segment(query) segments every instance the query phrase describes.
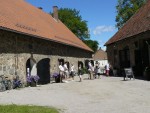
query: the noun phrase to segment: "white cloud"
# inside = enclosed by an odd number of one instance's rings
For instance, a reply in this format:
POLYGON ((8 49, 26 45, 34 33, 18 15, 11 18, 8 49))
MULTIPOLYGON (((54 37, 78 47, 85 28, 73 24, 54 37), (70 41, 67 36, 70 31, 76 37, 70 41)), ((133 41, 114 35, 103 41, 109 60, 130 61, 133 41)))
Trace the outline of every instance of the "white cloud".
POLYGON ((104 32, 111 32, 115 30, 115 27, 113 26, 108 26, 102 25, 104 26, 97 26, 93 31, 94 36, 95 35, 99 35, 104 32))

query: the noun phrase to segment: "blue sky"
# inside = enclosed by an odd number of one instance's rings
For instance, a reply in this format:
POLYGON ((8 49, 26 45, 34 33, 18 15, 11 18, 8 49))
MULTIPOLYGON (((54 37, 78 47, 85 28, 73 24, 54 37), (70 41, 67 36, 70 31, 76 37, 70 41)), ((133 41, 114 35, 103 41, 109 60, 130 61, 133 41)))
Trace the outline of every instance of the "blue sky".
POLYGON ((89 22, 87 22, 90 34, 92 40, 97 40, 99 43, 99 47, 101 47, 104 49, 106 48, 103 46, 107 40, 111 38, 117 31, 117 30, 115 27, 116 21, 115 23, 116 9, 115 7, 117 3, 117 0, 25 0, 29 3, 37 7, 42 7, 45 12, 52 12, 52 7, 54 6, 58 6, 58 8, 69 8, 74 9, 74 8, 79 11, 80 11, 80 15, 82 16, 82 19, 87 21, 89 22))

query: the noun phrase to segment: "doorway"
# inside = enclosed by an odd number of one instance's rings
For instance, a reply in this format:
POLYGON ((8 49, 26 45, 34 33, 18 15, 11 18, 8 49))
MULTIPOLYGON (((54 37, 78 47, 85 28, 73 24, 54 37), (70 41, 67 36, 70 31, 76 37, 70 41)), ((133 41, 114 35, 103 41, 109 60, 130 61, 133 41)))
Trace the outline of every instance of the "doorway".
POLYGON ((26 75, 29 76, 34 75, 32 76, 37 75, 37 71, 36 60, 33 58, 29 58, 26 62, 26 75))
POLYGON ((37 74, 40 78, 38 82, 40 84, 45 84, 50 83, 50 59, 48 58, 47 58, 40 60, 37 64, 37 74))

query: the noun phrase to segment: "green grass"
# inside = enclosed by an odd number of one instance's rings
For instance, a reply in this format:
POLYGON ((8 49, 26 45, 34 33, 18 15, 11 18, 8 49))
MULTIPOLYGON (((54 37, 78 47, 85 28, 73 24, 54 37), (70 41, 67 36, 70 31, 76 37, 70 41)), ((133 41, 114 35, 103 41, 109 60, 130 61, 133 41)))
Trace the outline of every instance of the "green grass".
POLYGON ((48 107, 37 106, 33 106, 21 105, 0 105, 0 113, 59 113, 57 109, 48 107))

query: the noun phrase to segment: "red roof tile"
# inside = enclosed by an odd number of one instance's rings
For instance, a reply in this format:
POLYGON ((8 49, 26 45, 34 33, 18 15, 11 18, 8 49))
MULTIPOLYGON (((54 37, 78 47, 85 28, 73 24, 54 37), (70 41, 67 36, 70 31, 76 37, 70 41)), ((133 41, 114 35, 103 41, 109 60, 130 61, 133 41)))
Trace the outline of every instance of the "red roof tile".
POLYGON ((87 50, 92 52, 92 50, 86 45, 69 30, 59 19, 58 23, 51 15, 46 13, 39 9, 27 3, 23 0, 1 0, 0 7, 0 28, 10 29, 11 30, 30 35, 34 35, 34 36, 50 40, 69 45, 87 50))
POLYGON ((104 44, 107 45, 108 45, 120 40, 131 37, 132 36, 136 35, 143 32, 150 30, 150 0, 148 0, 146 4, 137 11, 136 14, 133 15, 120 30, 111 38, 104 44))

